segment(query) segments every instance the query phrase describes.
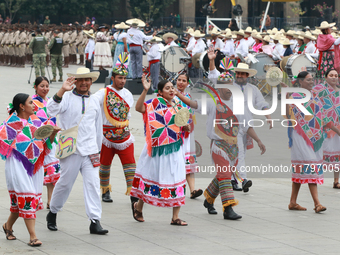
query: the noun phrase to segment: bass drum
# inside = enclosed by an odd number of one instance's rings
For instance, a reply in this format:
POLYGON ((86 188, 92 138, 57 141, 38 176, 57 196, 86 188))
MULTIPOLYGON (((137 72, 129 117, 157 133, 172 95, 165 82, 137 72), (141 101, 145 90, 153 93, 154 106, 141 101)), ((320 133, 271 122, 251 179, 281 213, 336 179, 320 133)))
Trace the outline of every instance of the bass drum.
POLYGON ((307 56, 303 54, 304 55, 294 55, 289 58, 286 65, 286 71, 289 77, 291 78, 295 76, 298 76, 299 72, 301 72, 302 68, 306 68, 307 71, 313 75, 311 76, 315 76, 315 75, 317 68, 316 64, 311 61, 307 56))
POLYGON ((142 64, 144 67, 148 67, 149 65, 149 63, 147 59, 147 55, 143 55, 142 64))
MULTIPOLYGON (((204 51, 200 56, 199 62, 200 64, 201 69, 205 71, 205 72, 209 72, 209 59, 207 53, 207 51, 204 51)), ((223 72, 225 72, 226 71, 218 66, 220 66, 220 62, 225 56, 221 51, 217 50, 217 55, 215 61, 215 66, 218 71, 222 73, 223 72)))
POLYGON ((164 65, 165 69, 169 71, 170 72, 177 73, 184 69, 186 66, 186 64, 180 62, 181 57, 186 57, 187 55, 183 49, 179 47, 176 46, 172 46, 174 47, 170 47, 175 51, 171 52, 170 48, 168 48, 164 51, 161 54, 161 60, 164 65), (174 55, 170 54, 173 53, 174 55))
POLYGON ((256 78, 259 79, 266 79, 266 73, 271 67, 275 67, 276 65, 271 57, 264 53, 257 53, 259 54, 255 54, 254 56, 258 62, 256 63, 250 62, 249 67, 249 68, 257 70, 256 78))

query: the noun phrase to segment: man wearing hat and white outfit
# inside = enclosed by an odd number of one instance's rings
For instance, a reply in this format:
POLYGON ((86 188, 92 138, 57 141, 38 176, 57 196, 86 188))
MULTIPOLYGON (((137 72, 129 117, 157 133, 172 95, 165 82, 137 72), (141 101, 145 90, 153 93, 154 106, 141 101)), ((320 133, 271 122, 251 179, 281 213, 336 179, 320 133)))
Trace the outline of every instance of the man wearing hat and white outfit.
POLYGON ((175 42, 176 39, 177 41, 178 37, 176 34, 172 33, 168 32, 170 33, 166 33, 163 35, 163 39, 166 43, 166 46, 178 47, 178 46, 175 42))
MULTIPOLYGON (((187 49, 189 54, 191 51, 191 55, 193 56, 198 53, 201 53, 205 51, 206 45, 202 39, 205 35, 206 34, 200 34, 202 33, 198 30, 197 30, 189 35, 195 38, 195 43, 192 48, 188 49, 190 48, 187 49)), ((191 70, 190 77, 191 78, 197 78, 200 76, 200 72, 201 72, 200 68, 195 68, 193 65, 191 70)))
POLYGON ((143 57, 143 52, 142 47, 144 39, 145 40, 151 40, 153 36, 155 36, 157 32, 155 31, 152 35, 148 36, 146 36, 143 32, 138 29, 138 27, 144 27, 145 23, 142 21, 138 19, 131 19, 126 21, 126 24, 131 25, 131 27, 127 32, 127 41, 129 45, 130 49, 130 54, 129 58, 130 58, 129 70, 132 74, 133 79, 137 78, 141 78, 143 73, 143 63, 142 65, 143 57))
POLYGON ((235 57, 235 55, 234 42, 232 38, 233 36, 230 30, 229 30, 224 34, 225 42, 223 48, 221 50, 222 53, 225 54, 226 57, 231 58, 235 57))
POLYGON ((61 128, 65 130, 78 126, 78 134, 76 140, 76 151, 72 154, 59 160, 62 170, 60 177, 54 189, 50 204, 50 211, 46 217, 48 230, 57 231, 56 216, 65 204, 75 182, 79 172, 81 172, 83 179, 83 188, 86 213, 91 222, 90 227, 90 233, 102 235, 108 233, 108 230, 103 229, 100 224, 102 210, 100 198, 99 167, 99 154, 102 144, 102 117, 101 108, 98 99, 90 94, 90 88, 92 84, 99 76, 99 72, 92 72, 87 68, 78 68, 76 74, 67 74, 69 77, 63 84, 61 88, 47 103, 47 111, 48 115, 53 116, 59 115, 59 123, 61 128))
POLYGON ((85 49, 86 67, 90 69, 90 71, 93 71, 94 52, 95 50, 95 40, 93 29, 92 29, 88 31, 83 31, 83 33, 87 35, 88 39, 88 41, 85 48, 85 49))
MULTIPOLYGON (((265 100, 262 94, 258 88, 252 84, 248 83, 248 77, 252 77, 257 74, 257 70, 253 69, 249 69, 248 65, 244 63, 239 63, 234 70, 236 74, 235 80, 233 84, 236 87, 244 93, 244 115, 245 123, 248 123, 248 121, 253 119, 253 115, 248 106, 248 91, 252 89, 252 102, 253 106, 257 109, 264 110, 269 109, 269 104, 265 100)), ((247 193, 252 185, 252 181, 247 179, 247 174, 245 170, 245 157, 248 143, 250 143, 248 138, 247 140, 247 134, 239 133, 238 138, 237 136, 239 152, 238 157, 238 163, 237 168, 241 176, 244 180, 242 184, 242 190, 247 193)), ((219 77, 220 73, 216 68, 212 70, 210 69, 208 76, 209 79, 216 79, 219 77)), ((232 181, 234 191, 235 190, 240 190, 235 180, 232 181)), ((266 119, 271 119, 271 115, 266 115, 266 119)), ((216 59, 216 53, 215 58, 209 57, 210 61, 216 59)), ((272 127, 272 122, 270 125, 270 130, 272 127)))
POLYGON ((161 54, 159 51, 160 47, 159 47, 158 43, 162 41, 162 39, 157 37, 153 37, 150 41, 146 41, 151 43, 151 47, 150 48, 148 52, 147 50, 147 59, 149 63, 150 76, 151 78, 153 91, 154 91, 158 90, 158 86, 160 69, 160 64, 161 54))
POLYGON ((288 38, 291 44, 290 45, 291 49, 294 50, 295 48, 297 43, 298 43, 296 39, 294 38, 294 34, 295 32, 291 30, 290 29, 287 33, 286 31, 286 38, 288 38))
POLYGON ((192 51, 192 50, 194 46, 196 41, 194 37, 190 34, 195 32, 194 31, 192 28, 188 28, 188 30, 183 32, 186 34, 187 34, 188 42, 186 49, 187 52, 192 51))
POLYGON ((303 54, 307 54, 305 53, 311 54, 315 53, 316 49, 317 50, 313 42, 313 41, 317 40, 316 39, 309 31, 301 35, 304 39, 304 42, 306 45, 302 53, 303 54))
POLYGON ((253 31, 251 27, 247 27, 245 31, 244 29, 244 32, 247 38, 246 39, 247 43, 248 41, 248 47, 251 48, 252 48, 255 43, 255 41, 253 37, 252 36, 253 31))
POLYGON ((274 36, 270 36, 273 40, 275 44, 275 46, 273 48, 273 58, 274 60, 278 60, 279 59, 278 57, 282 58, 284 54, 285 50, 283 46, 280 42, 280 41, 282 38, 281 34, 279 33, 278 33, 274 36))
POLYGON ((245 34, 243 30, 240 30, 236 32, 237 38, 236 48, 235 52, 236 60, 237 58, 240 63, 240 57, 237 55, 239 54, 244 58, 248 56, 249 52, 249 48, 247 40, 245 38, 245 34))
POLYGON ((212 44, 213 45, 215 50, 222 50, 224 46, 224 45, 223 41, 217 36, 221 34, 221 32, 218 32, 216 27, 214 27, 210 33, 212 37, 211 42, 210 40, 207 44, 209 48, 212 44))

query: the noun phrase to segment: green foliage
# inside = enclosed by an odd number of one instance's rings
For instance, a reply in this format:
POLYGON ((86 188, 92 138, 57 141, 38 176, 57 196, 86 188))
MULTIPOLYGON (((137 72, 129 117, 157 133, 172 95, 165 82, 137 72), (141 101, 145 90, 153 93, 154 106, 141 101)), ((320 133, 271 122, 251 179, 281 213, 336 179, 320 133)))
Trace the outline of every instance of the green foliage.
POLYGON ((167 7, 175 1, 176 0, 143 0, 145 1, 137 0, 129 0, 129 8, 132 13, 132 17, 137 17, 145 21, 155 20, 156 19, 163 15, 166 8, 167 7))

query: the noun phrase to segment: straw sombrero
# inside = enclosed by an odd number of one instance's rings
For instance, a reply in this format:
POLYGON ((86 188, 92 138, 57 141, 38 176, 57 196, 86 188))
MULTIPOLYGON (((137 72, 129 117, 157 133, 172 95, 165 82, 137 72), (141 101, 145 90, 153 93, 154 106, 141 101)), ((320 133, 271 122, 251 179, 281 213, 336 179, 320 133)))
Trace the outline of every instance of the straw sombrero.
POLYGON ((283 76, 283 72, 277 67, 273 67, 269 69, 266 74, 266 82, 271 86, 276 86, 282 82, 283 76))
POLYGON ((320 26, 321 27, 316 27, 316 28, 321 30, 333 27, 336 23, 328 23, 327 21, 323 21, 320 26))
POLYGON ((216 27, 214 27, 209 33, 209 34, 214 35, 219 35, 222 33, 218 31, 216 27))
POLYGON ((122 22, 119 24, 115 25, 115 28, 120 29, 127 29, 131 27, 127 25, 123 22, 122 22))
POLYGON ((132 19, 130 19, 126 21, 126 24, 136 27, 136 26, 141 27, 145 27, 145 23, 141 20, 136 18, 132 19))
POLYGON ((285 45, 292 45, 292 44, 288 38, 286 38, 284 39, 279 41, 280 44, 285 45))
POLYGON ((253 31, 251 27, 247 27, 246 30, 243 31, 246 33, 252 33, 253 31))
POLYGON ((303 37, 307 38, 311 40, 316 40, 316 37, 313 36, 311 32, 307 31, 306 33, 300 35, 303 37))
POLYGON ((189 25, 189 28, 188 26, 186 31, 183 31, 183 33, 189 33, 189 35, 192 31, 193 33, 193 27, 192 29, 189 25))
POLYGON ((179 37, 175 34, 170 32, 166 33, 163 35, 163 40, 165 40, 170 37, 171 38, 173 38, 173 40, 177 40, 178 38, 179 37))
POLYGON ((93 39, 95 39, 95 35, 93 29, 91 29, 88 31, 85 30, 82 32, 93 39))
POLYGON ((243 63, 239 63, 235 69, 234 67, 234 71, 237 72, 245 72, 249 74, 249 77, 252 77, 256 75, 257 74, 257 70, 253 69, 250 69, 248 64, 243 63))
POLYGON ((283 38, 281 33, 278 33, 274 35, 270 35, 270 37, 274 40, 279 41, 283 39, 281 38, 283 38))
POLYGON ((146 40, 146 42, 155 43, 161 42, 163 40, 161 38, 154 36, 152 39, 148 40, 146 40))
POLYGON ((90 72, 90 69, 82 67, 80 68, 78 68, 76 73, 74 74, 71 73, 67 73, 67 76, 70 77, 81 78, 92 78, 92 82, 95 82, 99 77, 100 73, 98 72, 90 72))
POLYGON ((267 42, 270 43, 271 39, 269 35, 266 35, 262 40, 267 42))
POLYGON ((235 32, 236 36, 237 35, 245 36, 244 30, 241 29, 241 30, 235 32))
POLYGON ((291 30, 290 30, 286 32, 285 35, 294 36, 295 31, 291 30))
POLYGON ((262 35, 261 37, 260 33, 256 33, 251 36, 255 39, 263 40, 262 35))
POLYGON ((205 34, 200 34, 202 33, 198 30, 195 30, 194 32, 190 34, 191 36, 196 37, 200 37, 200 38, 205 36, 205 34))

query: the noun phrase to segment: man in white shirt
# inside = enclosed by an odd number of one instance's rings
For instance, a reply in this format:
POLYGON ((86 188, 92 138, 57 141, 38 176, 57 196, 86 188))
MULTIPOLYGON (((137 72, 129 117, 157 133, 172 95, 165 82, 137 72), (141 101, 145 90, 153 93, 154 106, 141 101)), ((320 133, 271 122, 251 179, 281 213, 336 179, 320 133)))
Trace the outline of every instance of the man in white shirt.
POLYGON ((283 58, 283 57, 285 50, 283 47, 283 46, 280 42, 279 44, 279 40, 283 39, 284 38, 280 35, 282 34, 277 33, 275 36, 271 35, 270 37, 273 39, 275 46, 273 48, 273 53, 272 55, 274 60, 278 60, 279 58, 277 57, 283 58))
POLYGON ((223 41, 219 38, 218 37, 221 33, 217 31, 217 29, 215 26, 212 31, 210 33, 212 37, 212 38, 207 44, 209 48, 211 44, 212 46, 213 44, 214 49, 217 50, 222 50, 224 46, 224 45, 223 41))
POLYGON ((83 179, 83 187, 86 213, 91 222, 90 227, 90 233, 103 235, 109 232, 102 228, 100 222, 102 210, 100 199, 100 187, 98 171, 99 163, 99 151, 101 150, 102 138, 102 118, 100 105, 98 99, 90 95, 90 88, 92 84, 99 76, 99 72, 92 72, 87 68, 78 68, 77 74, 66 74, 70 77, 64 83, 59 91, 47 102, 47 112, 49 116, 55 116, 59 115, 59 123, 61 128, 65 130, 78 126, 78 130, 76 140, 76 151, 72 154, 59 160, 62 169, 60 178, 55 186, 50 203, 50 211, 46 217, 48 230, 57 231, 56 218, 57 214, 65 204, 75 182, 79 172, 81 172, 83 179), (73 90, 73 84, 75 84, 75 88, 73 90))
MULTIPOLYGON (((94 96, 98 99, 102 112, 103 130, 102 137, 103 141, 101 147, 99 176, 103 202, 113 202, 110 195, 111 188, 110 181, 110 173, 112 161, 115 155, 118 155, 122 164, 127 186, 126 195, 130 195, 131 188, 136 166, 134 155, 134 136, 130 133, 129 126, 129 120, 131 116, 130 110, 134 103, 133 97, 130 91, 124 88, 128 72, 123 62, 123 64, 115 66, 112 71, 112 75, 111 79, 113 83, 105 88, 96 92, 94 96)), ((131 201, 137 201, 137 199, 130 197, 131 201)), ((121 59, 126 58, 121 54, 121 59)))
POLYGON ((159 51, 160 47, 159 47, 158 43, 162 41, 161 38, 155 37, 151 38, 153 39, 147 41, 151 43, 151 47, 150 48, 148 52, 147 50, 147 59, 149 63, 149 67, 150 75, 152 82, 152 87, 153 91, 154 91, 158 90, 158 86, 160 69, 160 64, 161 54, 159 51))
MULTIPOLYGON (((206 45, 202 39, 205 35, 206 34, 201 34, 199 30, 197 30, 189 35, 195 38, 195 43, 192 48, 188 52, 189 54, 190 52, 192 56, 195 56, 195 54, 202 53, 205 51, 206 45)), ((200 68, 197 68, 193 65, 189 74, 190 74, 190 78, 198 78, 200 75, 200 68)))
POLYGON ((156 31, 152 34, 154 35, 147 36, 141 31, 138 28, 138 26, 143 26, 146 24, 145 23, 138 19, 133 19, 131 20, 127 20, 126 23, 132 26, 127 32, 127 43, 129 44, 130 50, 130 67, 129 65, 130 70, 129 70, 132 74, 132 78, 141 78, 143 73, 143 51, 142 49, 143 41, 152 39, 152 37, 156 35, 156 31))
POLYGON ((247 40, 245 38, 245 34, 243 30, 240 30, 236 32, 237 38, 237 40, 235 54, 236 60, 237 58, 240 63, 240 59, 238 55, 239 54, 244 58, 248 56, 249 52, 249 48, 247 40))
POLYGON ((224 53, 227 58, 231 58, 235 57, 235 55, 234 42, 232 38, 232 34, 231 31, 229 31, 224 35, 225 39, 225 43, 224 46, 221 51, 224 53))
POLYGON ((290 46, 293 51, 295 48, 297 43, 298 43, 296 39, 294 37, 295 32, 291 30, 290 29, 287 33, 286 31, 286 38, 288 38, 291 44, 290 46))
POLYGON ((302 34, 302 36, 304 39, 304 44, 306 44, 306 45, 302 53, 303 54, 307 54, 305 53, 312 54, 316 53, 316 49, 317 50, 313 42, 314 41, 317 39, 308 31, 304 34, 302 34))
POLYGON ((83 33, 87 35, 88 39, 88 41, 85 48, 86 64, 84 65, 92 71, 93 71, 93 69, 94 54, 95 46, 95 40, 94 34, 92 28, 89 32, 85 31, 83 33))
POLYGON ((193 51, 192 50, 194 46, 196 41, 194 37, 190 35, 192 34, 190 33, 194 33, 194 30, 191 28, 190 28, 186 31, 183 32, 187 34, 188 43, 186 49, 187 52, 193 51))
POLYGON ((179 47, 178 46, 175 42, 176 39, 177 41, 178 37, 176 34, 172 33, 165 33, 163 36, 164 41, 166 42, 166 46, 172 46, 175 47, 173 46, 177 47, 175 46, 179 47))
POLYGON ((245 31, 244 31, 247 43, 248 43, 248 48, 252 49, 253 45, 254 47, 255 42, 254 38, 252 36, 253 31, 251 27, 247 27, 245 31))

